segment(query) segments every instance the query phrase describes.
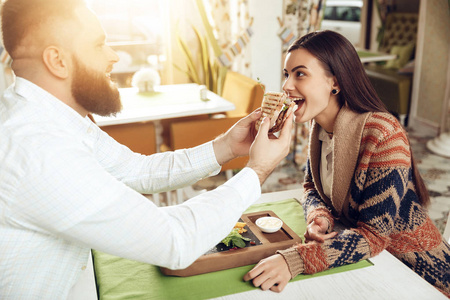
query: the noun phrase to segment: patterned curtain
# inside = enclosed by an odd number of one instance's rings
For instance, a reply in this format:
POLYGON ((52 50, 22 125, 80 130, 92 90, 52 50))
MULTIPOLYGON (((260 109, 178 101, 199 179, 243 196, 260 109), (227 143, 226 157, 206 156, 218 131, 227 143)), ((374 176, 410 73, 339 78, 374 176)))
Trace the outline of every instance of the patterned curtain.
POLYGON ((210 22, 223 55, 219 57, 221 62, 232 70, 248 76, 250 76, 250 60, 251 56, 249 41, 252 34, 251 27, 253 20, 249 13, 249 9, 248 0, 203 0, 206 12, 210 17, 210 22))
POLYGON ((291 42, 296 38, 304 35, 310 32, 315 31, 320 29, 320 25, 323 15, 323 7, 325 4, 325 0, 284 0, 283 7, 283 18, 279 20, 281 28, 280 29, 279 34, 284 43, 283 51, 285 51, 291 42), (290 36, 290 40, 286 38, 290 36))

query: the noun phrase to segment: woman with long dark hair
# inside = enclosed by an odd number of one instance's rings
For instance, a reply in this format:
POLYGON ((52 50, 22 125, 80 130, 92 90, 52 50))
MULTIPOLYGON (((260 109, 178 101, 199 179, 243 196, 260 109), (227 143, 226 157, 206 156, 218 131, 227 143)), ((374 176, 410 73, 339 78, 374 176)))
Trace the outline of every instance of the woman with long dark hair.
POLYGON ((288 50, 284 66, 285 82, 282 90, 299 105, 294 114, 295 123, 312 122, 302 204, 305 212, 307 227, 304 244, 299 244, 287 249, 278 251, 275 255, 260 261, 244 278, 265 290, 282 291, 290 279, 301 273, 310 274, 372 257, 386 249, 450 298, 450 246, 443 238, 427 214, 426 207, 430 201, 427 190, 414 162, 407 134, 396 118, 390 114, 375 92, 351 43, 341 35, 332 31, 321 31, 308 34, 295 41, 288 50), (339 232, 333 231, 335 219, 344 224, 347 229, 339 232))

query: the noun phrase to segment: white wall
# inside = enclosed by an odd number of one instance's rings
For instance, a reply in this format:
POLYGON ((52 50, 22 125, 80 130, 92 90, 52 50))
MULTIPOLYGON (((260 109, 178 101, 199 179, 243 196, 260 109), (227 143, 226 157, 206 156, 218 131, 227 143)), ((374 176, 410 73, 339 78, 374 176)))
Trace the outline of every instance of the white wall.
POLYGON ((412 93, 409 125, 412 127, 423 127, 428 126, 437 133, 443 108, 443 104, 445 97, 446 84, 448 83, 447 75, 450 58, 450 37, 448 33, 450 26, 450 14, 448 1, 444 0, 422 0, 420 6, 419 19, 415 65, 412 93))
POLYGON ((256 80, 258 77, 266 87, 266 91, 281 91, 282 69, 281 53, 282 45, 281 40, 276 33, 280 27, 276 17, 282 17, 282 0, 249 0, 249 11, 254 20, 252 27, 254 33, 250 40, 251 50, 251 77, 256 80))

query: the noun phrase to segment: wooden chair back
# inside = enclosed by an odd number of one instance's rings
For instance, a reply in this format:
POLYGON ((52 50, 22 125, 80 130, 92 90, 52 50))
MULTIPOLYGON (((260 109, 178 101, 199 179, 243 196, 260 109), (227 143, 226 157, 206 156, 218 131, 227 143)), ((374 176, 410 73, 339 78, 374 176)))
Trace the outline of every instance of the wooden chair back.
POLYGON ((224 82, 223 91, 221 96, 231 102, 236 106, 235 110, 225 113, 229 117, 245 116, 250 113, 261 105, 264 93, 263 87, 256 81, 248 77, 233 71, 228 71, 224 82))
MULTIPOLYGON (((105 126, 99 127, 118 142, 126 146, 135 152, 147 155, 153 154, 157 152, 156 145, 156 136, 155 127, 152 122, 138 122, 140 123, 135 123, 115 125, 105 126)), ((96 122, 92 114, 88 114, 88 116, 93 123, 97 123, 96 122)))
POLYGON ((389 53, 393 46, 402 46, 411 43, 416 43, 418 23, 418 13, 392 12, 387 15, 386 19, 386 23, 383 35, 383 37, 379 46, 379 51, 389 53))
MULTIPOLYGON (((222 97, 235 104, 236 109, 226 113, 226 118, 213 118, 201 120, 192 120, 179 122, 175 121, 170 124, 170 144, 172 150, 193 147, 212 140, 221 134, 225 132, 241 118, 249 114, 261 105, 264 93, 263 87, 256 81, 246 76, 232 71, 228 71, 226 77, 223 88, 222 97)), ((248 156, 234 159, 222 166, 222 171, 244 168, 248 160, 248 156)))
MULTIPOLYGON (((223 133, 236 123, 241 118, 238 117, 234 118, 224 118, 203 120, 183 122, 175 122, 171 124, 171 144, 173 149, 191 148, 212 140, 216 137, 223 133)), ((248 160, 248 156, 245 157, 240 157, 232 160, 222 166, 222 171, 244 168, 248 160)))
POLYGON ((150 155, 156 153, 156 136, 154 124, 151 122, 141 122, 137 123, 123 124, 118 125, 102 126, 101 129, 107 133, 118 142, 126 146, 132 150, 132 151, 146 155, 150 155))

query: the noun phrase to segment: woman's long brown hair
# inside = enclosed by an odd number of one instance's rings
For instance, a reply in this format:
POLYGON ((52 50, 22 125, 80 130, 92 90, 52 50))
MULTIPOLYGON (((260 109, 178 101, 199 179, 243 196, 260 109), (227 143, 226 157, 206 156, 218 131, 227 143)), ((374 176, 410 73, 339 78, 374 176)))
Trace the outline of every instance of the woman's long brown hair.
MULTIPOLYGON (((357 53, 353 45, 344 37, 340 34, 333 31, 325 30, 310 33, 301 37, 292 43, 288 49, 288 53, 301 48, 305 49, 313 55, 335 76, 340 88, 338 100, 341 106, 345 105, 354 111, 359 113, 370 112, 389 112, 384 104, 378 96, 366 73, 357 53)), ((430 204, 430 200, 428 191, 416 165, 411 148, 410 147, 413 180, 420 204, 426 207, 430 204)))

